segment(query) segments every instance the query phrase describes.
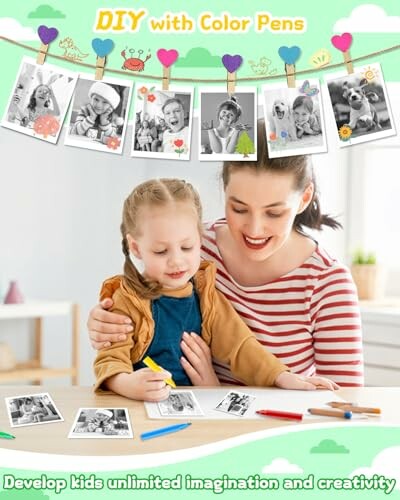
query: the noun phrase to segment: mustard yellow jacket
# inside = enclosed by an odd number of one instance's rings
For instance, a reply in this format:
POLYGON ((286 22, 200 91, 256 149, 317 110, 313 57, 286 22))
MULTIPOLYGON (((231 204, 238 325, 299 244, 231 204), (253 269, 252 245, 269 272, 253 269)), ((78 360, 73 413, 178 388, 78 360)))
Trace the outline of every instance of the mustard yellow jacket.
MULTIPOLYGON (((202 338, 210 348, 213 358, 230 366, 232 373, 248 385, 259 386, 272 386, 277 376, 289 369, 262 346, 222 293, 215 288, 215 278, 216 272, 214 263, 203 261, 198 272, 194 276, 195 288, 199 296, 202 319, 202 338)), ((139 297, 134 290, 126 286, 123 276, 116 276, 104 281, 101 292, 101 299, 112 297, 114 303, 112 311, 132 317, 134 328, 125 341, 114 343, 109 347, 98 351, 94 364, 94 369, 96 377, 95 390, 99 392, 104 381, 119 373, 133 373, 132 365, 143 359, 154 335, 155 326, 151 311, 151 300, 139 297)), ((164 289, 161 294, 178 298, 189 296, 192 292, 193 286, 191 282, 176 290, 164 289)), ((169 366, 163 366, 167 371, 169 366)))

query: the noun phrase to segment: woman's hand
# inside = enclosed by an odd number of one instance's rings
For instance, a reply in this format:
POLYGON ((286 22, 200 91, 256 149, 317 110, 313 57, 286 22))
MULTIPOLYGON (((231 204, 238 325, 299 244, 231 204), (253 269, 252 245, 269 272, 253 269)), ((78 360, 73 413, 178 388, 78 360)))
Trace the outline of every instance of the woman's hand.
POLYGON ((97 305, 90 311, 87 323, 87 327, 89 332, 89 336, 92 347, 97 350, 110 347, 112 343, 126 340, 126 334, 132 331, 133 327, 131 319, 129 317, 119 314, 106 311, 114 305, 112 299, 107 298, 97 305))
POLYGON ((109 378, 104 384, 106 388, 111 390, 116 393, 131 399, 153 402, 161 401, 167 399, 170 393, 171 387, 165 383, 166 378, 171 378, 172 374, 166 371, 154 372, 148 368, 143 368, 131 373, 119 373, 109 378))
POLYGON ((340 388, 336 383, 326 378, 322 377, 307 377, 296 374, 289 372, 283 372, 279 374, 275 381, 275 386, 285 389, 302 390, 312 390, 321 389, 336 390, 340 388))
POLYGON ((212 365, 212 359, 210 349, 204 341, 198 334, 192 333, 190 334, 185 332, 183 335, 183 339, 181 342, 181 347, 185 357, 181 357, 181 365, 194 386, 219 386, 220 384, 212 365))

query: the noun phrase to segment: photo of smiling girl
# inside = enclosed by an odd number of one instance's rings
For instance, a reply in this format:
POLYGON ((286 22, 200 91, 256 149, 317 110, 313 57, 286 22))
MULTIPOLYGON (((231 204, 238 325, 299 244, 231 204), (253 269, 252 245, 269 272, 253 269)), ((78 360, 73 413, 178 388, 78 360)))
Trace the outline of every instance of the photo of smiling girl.
POLYGON ((143 85, 137 89, 136 94, 135 114, 138 120, 138 128, 133 136, 132 156, 141 156, 172 159, 190 160, 190 151, 192 108, 192 88, 181 88, 167 91, 157 89, 153 86, 143 85), (147 133, 142 133, 144 128, 147 133))

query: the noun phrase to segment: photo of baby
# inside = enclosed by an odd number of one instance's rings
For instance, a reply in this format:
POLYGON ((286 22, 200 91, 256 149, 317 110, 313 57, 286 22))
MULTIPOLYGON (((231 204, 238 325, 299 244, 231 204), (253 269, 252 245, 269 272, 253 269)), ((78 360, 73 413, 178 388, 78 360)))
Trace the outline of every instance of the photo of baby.
POLYGON ((192 88, 174 88, 174 90, 163 91, 153 86, 140 86, 136 92, 135 115, 135 128, 133 136, 132 156, 141 156, 171 159, 190 160, 191 129, 192 117, 192 88))
POLYGON ((264 104, 264 114, 266 126, 268 149, 271 158, 278 157, 292 156, 301 154, 327 152, 325 128, 322 107, 322 99, 318 80, 306 80, 302 82, 296 82, 296 88, 289 88, 276 85, 263 86, 264 104))
POLYGON ((80 408, 77 413, 75 420, 68 437, 73 438, 132 438, 133 436, 129 418, 128 410, 125 408, 80 408))
POLYGON ((72 105, 68 131, 65 140, 65 144, 84 148, 121 154, 123 150, 123 144, 127 125, 129 105, 132 87, 132 82, 108 78, 100 81, 95 81, 92 76, 88 75, 78 79, 72 105))
POLYGON ((210 92, 209 88, 200 89, 200 114, 201 132, 199 138, 199 157, 201 161, 233 160, 238 161, 253 161, 257 158, 256 129, 256 90, 252 88, 241 88, 239 92, 231 95, 221 89, 214 89, 210 92))
POLYGON ((24 57, 20 66, 14 86, 12 91, 1 123, 4 127, 53 143, 57 142, 72 94, 74 90, 77 78, 76 74, 48 64, 38 65, 34 59, 24 57))
POLYGON ((355 70, 354 74, 339 74, 325 76, 338 133, 339 145, 343 147, 395 135, 394 124, 380 65, 376 63, 355 70))
POLYGON ((14 427, 34 425, 55 422, 60 422, 64 420, 54 403, 51 397, 48 393, 39 393, 36 394, 12 397, 6 398, 6 404, 11 426, 14 427))

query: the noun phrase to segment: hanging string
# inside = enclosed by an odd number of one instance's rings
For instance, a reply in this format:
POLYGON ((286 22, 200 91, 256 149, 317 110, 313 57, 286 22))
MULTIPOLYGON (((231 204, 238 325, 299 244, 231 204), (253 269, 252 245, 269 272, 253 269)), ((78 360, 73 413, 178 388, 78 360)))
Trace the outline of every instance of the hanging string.
MULTIPOLYGON (((204 83, 226 83, 226 79, 222 78, 214 79, 188 78, 178 77, 172 78, 171 76, 170 80, 181 82, 204 83)), ((400 44, 374 52, 350 59, 349 62, 356 62, 400 49, 400 44)), ((251 77, 244 77, 236 78, 236 82, 255 81, 259 81, 275 79, 286 78, 286 73, 279 74, 251 77)), ((296 71, 296 77, 299 75, 309 74, 323 70, 330 70, 334 68, 343 68, 343 62, 340 63, 330 64, 320 68, 314 68, 296 71)), ((60 55, 52 54, 48 51, 47 56, 56 59, 64 61, 83 67, 95 70, 97 66, 81 62, 73 61, 60 55)), ((38 50, 28 45, 16 41, 0 35, 0 39, 33 52, 37 53, 38 50)), ((152 75, 134 72, 134 77, 150 80, 162 80, 162 76, 158 75, 152 75)), ((119 70, 106 68, 105 72, 127 76, 127 72, 123 70, 119 70)))

